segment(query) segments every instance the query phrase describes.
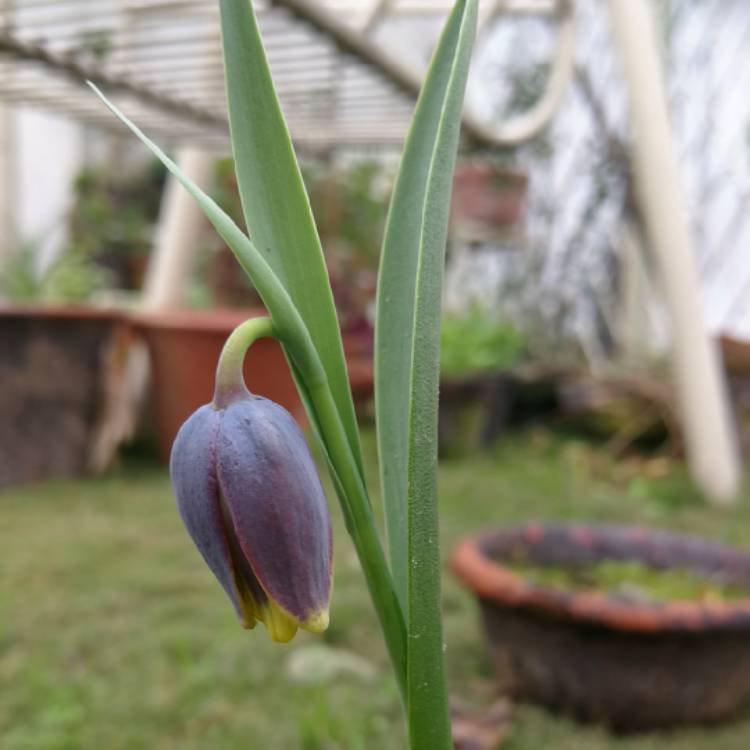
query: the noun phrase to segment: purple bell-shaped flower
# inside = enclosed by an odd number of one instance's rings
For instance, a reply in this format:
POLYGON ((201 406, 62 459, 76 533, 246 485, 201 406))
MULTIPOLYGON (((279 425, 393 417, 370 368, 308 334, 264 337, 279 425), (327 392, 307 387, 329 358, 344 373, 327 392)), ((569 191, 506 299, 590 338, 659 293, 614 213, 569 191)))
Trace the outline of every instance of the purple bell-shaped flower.
POLYGON ((170 470, 180 515, 195 544, 232 601, 245 627, 253 628, 257 620, 264 623, 274 641, 289 642, 299 627, 317 633, 326 629, 331 588, 332 534, 327 504, 315 465, 299 426, 284 408, 265 398, 253 396, 235 381, 212 403, 200 407, 182 426, 173 445, 170 470))

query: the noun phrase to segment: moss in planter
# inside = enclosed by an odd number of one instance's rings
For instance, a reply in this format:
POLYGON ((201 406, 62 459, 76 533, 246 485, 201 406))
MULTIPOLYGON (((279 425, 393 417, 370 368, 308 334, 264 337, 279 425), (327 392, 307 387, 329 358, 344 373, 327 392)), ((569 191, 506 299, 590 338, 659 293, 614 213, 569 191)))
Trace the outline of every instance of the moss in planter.
POLYGON ((684 567, 657 569, 636 560, 622 560, 606 559, 592 565, 560 566, 542 565, 526 560, 502 561, 512 570, 533 584, 573 592, 597 590, 634 602, 667 602, 685 600, 704 602, 722 602, 747 598, 750 594, 747 588, 725 582, 714 576, 684 567))

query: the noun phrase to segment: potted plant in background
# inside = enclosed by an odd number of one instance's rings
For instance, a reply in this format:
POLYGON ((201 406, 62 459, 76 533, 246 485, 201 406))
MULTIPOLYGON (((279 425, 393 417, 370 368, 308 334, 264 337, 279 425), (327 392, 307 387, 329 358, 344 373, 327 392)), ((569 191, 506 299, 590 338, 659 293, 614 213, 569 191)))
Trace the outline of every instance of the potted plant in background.
POLYGON ((74 200, 68 219, 68 253, 87 259, 108 273, 108 284, 110 288, 136 292, 141 288, 149 252, 153 244, 153 239, 165 177, 165 170, 159 162, 153 160, 135 169, 117 171, 112 168, 86 168, 77 177, 74 184, 74 200))
POLYGON ((517 329, 495 314, 478 306, 474 306, 463 314, 454 313, 445 315, 441 332, 441 374, 439 435, 441 456, 462 456, 487 445, 500 435, 510 415, 516 382, 511 370, 521 362, 524 352, 524 337, 517 329))
POLYGON ((110 465, 121 442, 133 432, 132 394, 127 387, 133 330, 121 311, 90 305, 92 297, 105 286, 109 276, 81 251, 68 249, 44 269, 39 270, 37 248, 29 243, 15 252, 4 267, 0 280, 0 378, 3 384, 1 401, 0 442, 4 447, 0 463, 0 487, 51 477, 102 471, 110 465))
POLYGON ((473 158, 463 160, 456 169, 451 210, 452 231, 454 235, 478 241, 491 242, 505 237, 510 229, 516 226, 523 216, 528 186, 528 176, 525 172, 496 165, 486 159, 473 158))

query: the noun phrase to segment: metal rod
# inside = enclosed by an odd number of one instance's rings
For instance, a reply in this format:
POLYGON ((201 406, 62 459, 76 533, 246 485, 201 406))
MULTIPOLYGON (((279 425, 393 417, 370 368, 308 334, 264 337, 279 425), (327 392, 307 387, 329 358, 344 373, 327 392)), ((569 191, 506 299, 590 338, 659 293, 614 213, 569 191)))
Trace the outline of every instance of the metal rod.
POLYGON ((7 35, 0 35, 0 52, 10 53, 19 59, 40 64, 79 82, 90 80, 107 91, 132 94, 145 102, 181 117, 188 117, 205 125, 224 128, 228 126, 227 119, 167 97, 158 95, 151 90, 120 77, 110 76, 94 70, 84 68, 73 61, 65 60, 50 54, 38 45, 24 44, 7 35))
MULTIPOLYGON (((213 74, 218 72, 223 74, 223 58, 218 54, 214 55, 185 58, 176 56, 163 59, 154 58, 145 64, 139 59, 127 60, 119 60, 109 68, 113 75, 126 72, 134 80, 144 81, 152 77, 167 77, 177 73, 184 77, 193 73, 197 75, 206 73, 213 74)), ((328 57, 316 59, 310 59, 270 60, 270 66, 274 78, 299 73, 307 76, 327 74, 329 77, 338 64, 334 58, 328 57)), ((372 77, 372 72, 368 70, 365 74, 372 77)))
MULTIPOLYGON (((411 97, 418 96, 422 84, 421 77, 413 71, 405 67, 368 39, 362 36, 337 18, 309 0, 274 0, 276 5, 282 6, 320 32, 328 35, 335 41, 341 51, 346 52, 381 71, 395 86, 411 97)), ((484 144, 492 143, 492 138, 488 136, 486 129, 469 117, 464 117, 464 130, 469 137, 484 144)))
MULTIPOLYGON (((192 37, 185 41, 168 45, 169 40, 148 40, 143 44, 122 44, 116 47, 107 47, 107 55, 113 52, 121 53, 119 58, 138 63, 156 63, 177 58, 194 62, 198 59, 222 59, 221 40, 213 36, 192 37)), ((335 47, 325 44, 325 40, 321 39, 306 46, 302 45, 288 46, 274 46, 265 50, 272 65, 280 61, 306 59, 314 59, 327 56, 333 58, 336 54, 335 47)), ((108 55, 101 58, 105 65, 109 60, 108 55)), ((84 54, 77 50, 66 54, 84 54)))

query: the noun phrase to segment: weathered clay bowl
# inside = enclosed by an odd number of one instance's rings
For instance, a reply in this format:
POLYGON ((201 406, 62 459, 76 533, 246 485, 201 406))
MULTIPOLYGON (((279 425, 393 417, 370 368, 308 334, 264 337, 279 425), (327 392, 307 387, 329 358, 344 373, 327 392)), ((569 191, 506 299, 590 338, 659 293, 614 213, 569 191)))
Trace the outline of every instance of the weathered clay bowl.
POLYGON ((453 570, 479 597, 484 627, 495 669, 503 689, 518 698, 532 701, 625 731, 720 721, 733 716, 750 699, 750 555, 700 538, 633 527, 535 524, 477 535, 462 542, 453 555, 453 570), (593 591, 569 591, 533 584, 501 564, 520 555, 536 563, 560 566, 592 563, 603 559, 638 560, 656 569, 691 568, 732 585, 748 588, 749 598, 729 601, 645 603, 593 591))

